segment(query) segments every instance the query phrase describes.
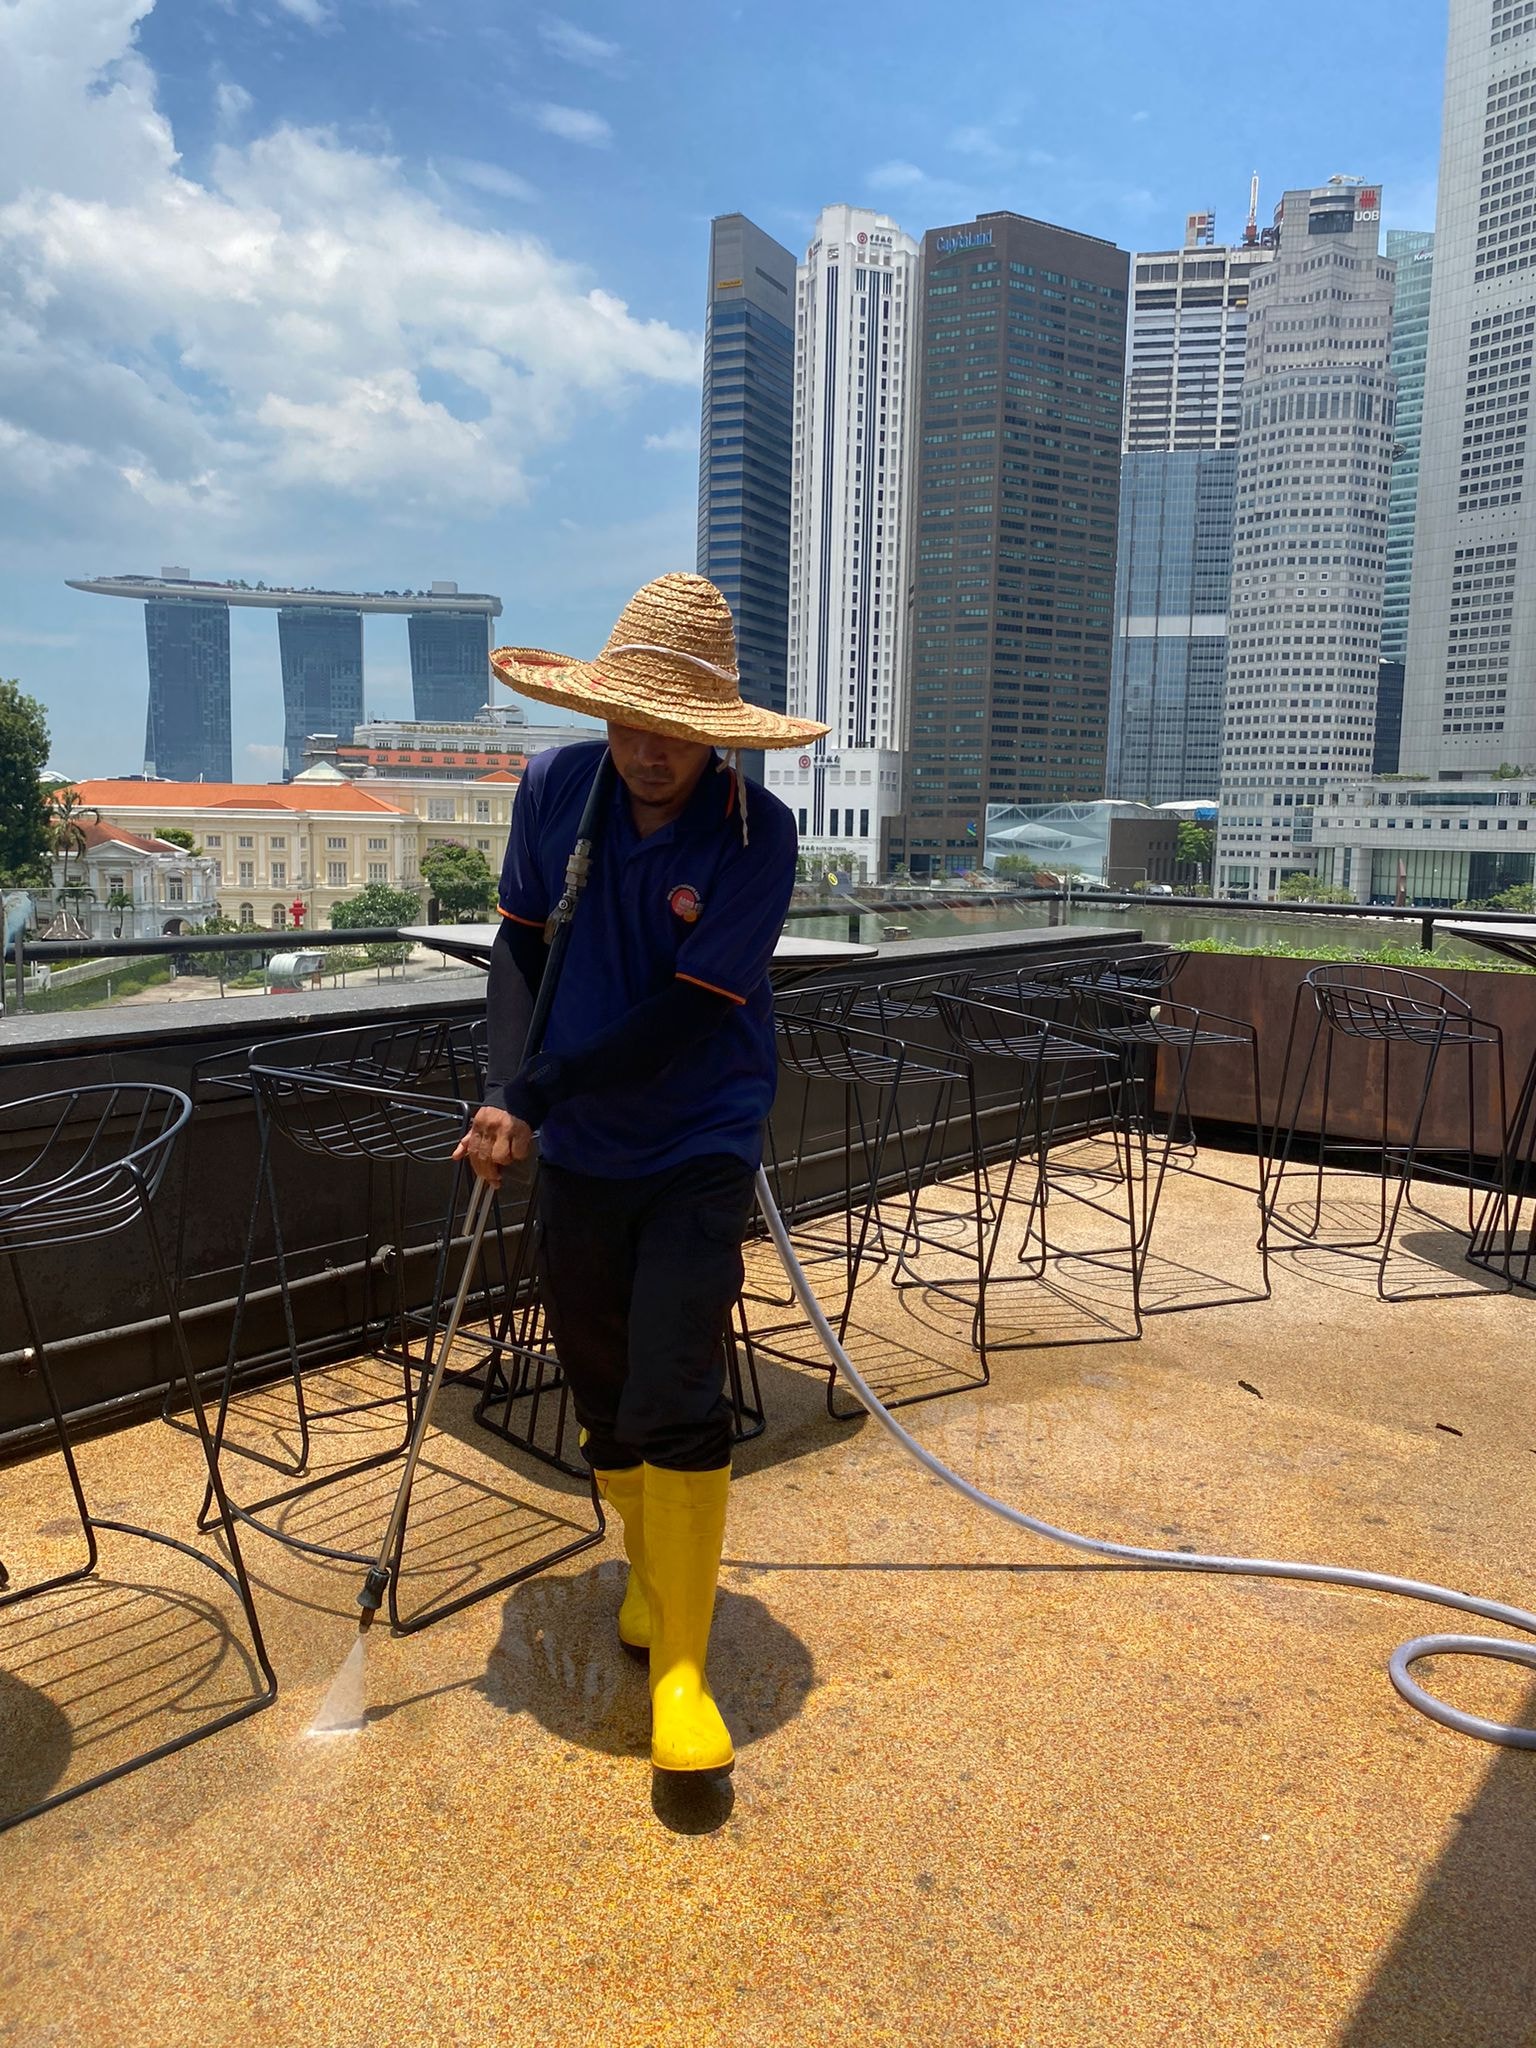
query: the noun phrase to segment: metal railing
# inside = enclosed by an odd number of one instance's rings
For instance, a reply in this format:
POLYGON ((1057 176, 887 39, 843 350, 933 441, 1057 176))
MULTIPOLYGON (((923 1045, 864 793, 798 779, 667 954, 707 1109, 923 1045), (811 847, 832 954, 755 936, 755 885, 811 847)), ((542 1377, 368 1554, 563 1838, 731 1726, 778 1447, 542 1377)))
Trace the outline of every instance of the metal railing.
MULTIPOLYGON (((1141 891, 1023 889, 1005 892, 940 889, 873 902, 844 898, 829 903, 790 906, 790 920, 840 920, 856 942, 864 918, 953 907, 1000 908, 1046 905, 1059 912, 1075 904, 1154 911, 1184 910, 1216 917, 1231 915, 1258 918, 1365 919, 1418 925, 1420 946, 1430 951, 1437 922, 1506 924, 1520 921, 1520 912, 1367 904, 1259 903, 1243 898, 1151 894, 1141 891)), ((245 952, 256 954, 355 948, 373 945, 415 945, 396 927, 350 929, 254 928, 219 934, 195 933, 128 939, 16 940, 14 962, 18 1013, 24 1009, 24 976, 27 965, 106 959, 245 952)), ((5 975, 0 966, 0 997, 5 975)))
MULTIPOLYGON (((25 1014, 25 974, 28 966, 62 962, 77 964, 93 960, 166 958, 175 956, 244 953, 256 956, 335 949, 343 951, 378 945, 411 947, 417 943, 393 927, 345 929, 247 928, 220 934, 197 932, 136 938, 27 940, 18 935, 13 947, 15 1013, 25 1014)), ((5 965, 0 959, 0 1015, 5 1011, 5 965)))

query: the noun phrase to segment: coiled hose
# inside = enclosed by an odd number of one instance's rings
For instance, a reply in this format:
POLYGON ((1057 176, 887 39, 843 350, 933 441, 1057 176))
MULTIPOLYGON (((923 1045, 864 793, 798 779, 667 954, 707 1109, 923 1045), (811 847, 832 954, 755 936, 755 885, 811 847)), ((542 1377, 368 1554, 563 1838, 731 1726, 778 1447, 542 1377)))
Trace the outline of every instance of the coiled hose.
MULTIPOLYGON (((1286 1579, 1357 1588, 1437 1604, 1536 1635, 1536 1614, 1433 1584, 1374 1572, 1292 1561, 1209 1555, 1120 1544, 1062 1529, 986 1493, 950 1469, 897 1422, 870 1389, 842 1345, 815 1296, 795 1254, 764 1171, 759 1168, 756 1184, 759 1206, 794 1292, 836 1371, 870 1415, 921 1467, 974 1505, 1036 1535, 1086 1553, 1174 1571, 1286 1579)), ((1429 1718, 1453 1730, 1508 1747, 1536 1750, 1536 1732, 1477 1717, 1444 1704, 1418 1684, 1410 1669, 1418 1659, 1434 1655, 1463 1654, 1502 1659, 1536 1669, 1536 1644, 1489 1637, 1447 1634, 1419 1636, 1397 1647, 1389 1662, 1389 1675, 1400 1696, 1429 1718)))

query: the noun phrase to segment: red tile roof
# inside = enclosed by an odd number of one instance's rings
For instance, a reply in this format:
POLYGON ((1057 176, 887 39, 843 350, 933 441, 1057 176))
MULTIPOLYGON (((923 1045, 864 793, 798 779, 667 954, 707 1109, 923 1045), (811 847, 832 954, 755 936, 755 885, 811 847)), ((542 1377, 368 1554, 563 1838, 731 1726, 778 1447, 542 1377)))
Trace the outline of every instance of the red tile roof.
POLYGON ((401 808, 351 783, 226 784, 158 781, 88 780, 74 785, 82 803, 115 811, 131 810, 157 813, 214 809, 406 815, 401 808))

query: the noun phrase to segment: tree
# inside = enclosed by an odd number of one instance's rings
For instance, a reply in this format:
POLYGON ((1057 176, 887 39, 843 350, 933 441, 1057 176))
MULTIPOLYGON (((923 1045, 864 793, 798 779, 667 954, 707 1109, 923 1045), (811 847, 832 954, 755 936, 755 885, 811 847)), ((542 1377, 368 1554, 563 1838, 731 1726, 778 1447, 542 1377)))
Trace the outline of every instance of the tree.
POLYGON ((203 857, 203 848, 197 841, 194 834, 186 828, 174 826, 156 826, 153 833, 154 837, 162 841, 179 846, 196 858, 203 857))
MULTIPOLYGON (((391 928, 411 924, 419 919, 421 909, 419 891, 393 888, 383 883, 370 883, 356 896, 334 906, 329 914, 333 929, 391 928)), ((408 948, 390 943, 374 943, 364 948, 369 963, 377 965, 398 965, 405 959, 408 948)))
POLYGON ((1214 828, 1200 825, 1188 820, 1180 820, 1177 827, 1177 860, 1182 865, 1197 866, 1207 874, 1213 864, 1215 835, 1214 828))
POLYGON ((134 898, 130 893, 118 888, 110 890, 105 900, 105 908, 115 913, 114 937, 121 937, 124 912, 134 909, 134 898))
POLYGON ((1536 887, 1531 884, 1517 884, 1509 887, 1489 899, 1488 908, 1529 913, 1536 912, 1536 887))
MULTIPOLYGON (((242 948, 197 955, 219 979, 221 997, 225 992, 225 981, 244 973, 250 966, 255 954, 242 948)), ((210 915, 199 929, 206 934, 234 933, 242 929, 234 920, 222 915, 210 915)))
POLYGON ((16 680, 0 680, 0 876, 16 882, 46 882, 48 842, 47 798, 40 779, 47 763, 50 741, 42 703, 22 691, 16 680))
POLYGON ((1321 879, 1305 871, 1295 871, 1283 877, 1276 890, 1276 899, 1282 901, 1327 904, 1347 904, 1356 901, 1352 891, 1321 879))
POLYGON ((431 847, 422 857, 421 868, 423 878, 448 922, 466 921, 489 914, 496 902, 497 880, 483 853, 477 848, 450 842, 431 847))
POLYGON ((62 870, 59 896, 93 894, 71 879, 70 859, 83 856, 88 844, 87 825, 100 823, 100 812, 93 806, 85 805, 74 788, 63 786, 54 790, 48 798, 48 834, 51 851, 59 858, 62 870))

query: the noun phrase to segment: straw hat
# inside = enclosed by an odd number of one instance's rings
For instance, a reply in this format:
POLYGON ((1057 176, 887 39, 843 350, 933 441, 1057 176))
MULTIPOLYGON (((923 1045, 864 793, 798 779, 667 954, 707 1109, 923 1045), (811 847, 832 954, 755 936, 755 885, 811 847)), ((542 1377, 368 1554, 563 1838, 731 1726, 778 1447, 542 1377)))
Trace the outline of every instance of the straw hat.
POLYGON ((499 647, 489 657, 498 680, 524 696, 666 737, 698 741, 730 749, 774 749, 802 745, 827 733, 825 724, 771 712, 742 701, 731 612, 723 595, 707 578, 673 571, 644 586, 628 601, 602 652, 590 663, 540 649, 499 647))

